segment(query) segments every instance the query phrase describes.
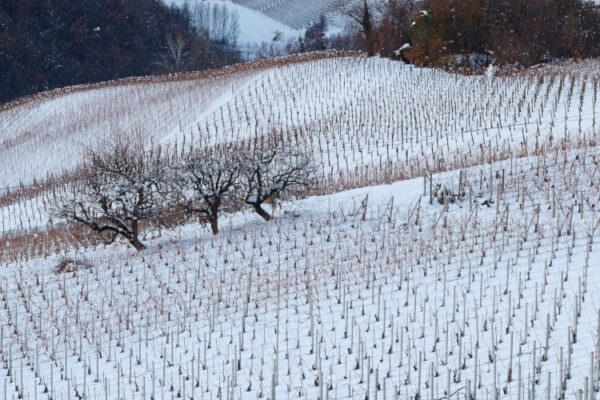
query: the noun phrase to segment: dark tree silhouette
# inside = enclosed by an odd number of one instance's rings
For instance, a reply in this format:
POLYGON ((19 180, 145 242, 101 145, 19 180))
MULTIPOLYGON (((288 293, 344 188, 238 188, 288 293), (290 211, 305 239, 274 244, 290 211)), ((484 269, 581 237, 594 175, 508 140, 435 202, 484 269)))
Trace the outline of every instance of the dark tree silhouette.
POLYGON ((239 53, 234 45, 223 46, 196 28, 191 12, 186 8, 167 7, 162 0, 28 0, 24 1, 0 0, 0 102, 8 101, 17 97, 63 86, 108 80, 131 76, 148 75, 173 71, 197 70, 239 61, 239 53))
POLYGON ((348 16, 358 24, 364 37, 364 46, 369 55, 374 55, 377 51, 377 43, 374 22, 369 4, 367 0, 363 0, 362 4, 355 3, 345 14, 348 16))

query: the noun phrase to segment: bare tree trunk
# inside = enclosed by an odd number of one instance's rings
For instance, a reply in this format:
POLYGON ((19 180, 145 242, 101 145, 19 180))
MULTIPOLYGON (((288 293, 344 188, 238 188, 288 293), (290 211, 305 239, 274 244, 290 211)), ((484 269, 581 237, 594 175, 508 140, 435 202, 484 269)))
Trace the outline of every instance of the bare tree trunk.
POLYGON ((252 204, 253 207, 255 212, 259 215, 266 221, 270 221, 271 219, 271 215, 266 212, 261 206, 260 204, 252 204))
POLYGON ((130 242, 131 245, 139 252, 140 252, 146 248, 144 244, 139 241, 139 226, 138 221, 133 221, 132 226, 132 236, 130 242))
POLYGON ((175 72, 179 72, 182 67, 184 59, 184 49, 186 45, 186 40, 181 32, 178 32, 174 35, 168 33, 166 37, 166 49, 168 54, 169 62, 173 66, 168 70, 175 72))
POLYGON ((211 228, 213 235, 217 235, 219 233, 218 220, 217 218, 211 217, 209 220, 211 228))
POLYGON ((139 252, 143 251, 146 247, 146 246, 137 239, 132 239, 132 241, 130 242, 133 247, 139 252))
POLYGON ((367 0, 363 0, 363 7, 356 5, 353 10, 349 11, 346 15, 347 15, 360 25, 365 41, 365 49, 368 53, 369 56, 373 56, 376 52, 377 37, 374 31, 373 22, 371 16, 371 14, 367 0))

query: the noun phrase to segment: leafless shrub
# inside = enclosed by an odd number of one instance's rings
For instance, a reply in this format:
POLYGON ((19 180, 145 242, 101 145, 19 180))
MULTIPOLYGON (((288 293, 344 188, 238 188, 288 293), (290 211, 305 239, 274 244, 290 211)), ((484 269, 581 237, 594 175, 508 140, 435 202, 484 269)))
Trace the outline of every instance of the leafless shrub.
POLYGON ((167 201, 170 210, 181 210, 188 215, 199 216, 201 220, 209 223, 213 234, 219 234, 219 214, 223 211, 238 211, 244 203, 251 206, 255 212, 268 222, 272 216, 263 208, 263 204, 269 203, 275 206, 280 195, 284 190, 294 188, 306 188, 311 182, 310 160, 301 152, 285 145, 281 139, 274 136, 269 138, 268 143, 240 156, 238 150, 231 147, 226 148, 220 146, 211 150, 202 150, 192 149, 183 157, 183 161, 172 170, 171 176, 168 180, 167 201))
POLYGON ((86 269, 91 269, 92 267, 90 263, 84 260, 78 259, 68 258, 64 258, 57 264, 54 270, 58 274, 75 272, 79 270, 86 269))
POLYGON ((185 32, 179 31, 174 32, 168 32, 166 35, 163 56, 159 63, 166 71, 173 72, 180 72, 182 68, 187 51, 188 42, 185 32))

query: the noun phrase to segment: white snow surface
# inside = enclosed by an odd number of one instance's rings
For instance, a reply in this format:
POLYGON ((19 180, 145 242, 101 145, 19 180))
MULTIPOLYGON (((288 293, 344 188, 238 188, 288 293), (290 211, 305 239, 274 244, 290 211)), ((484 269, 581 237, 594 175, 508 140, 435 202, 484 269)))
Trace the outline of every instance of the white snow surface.
POLYGON ((460 76, 427 69, 416 69, 385 60, 350 57, 288 64, 188 81, 128 84, 68 94, 35 101, 0 113, 0 186, 11 186, 77 167, 84 146, 100 146, 113 130, 141 129, 152 143, 170 147, 194 140, 207 148, 219 143, 243 143, 279 129, 287 141, 311 153, 317 175, 314 190, 332 194, 284 201, 268 224, 248 210, 222 216, 220 234, 213 237, 205 226, 195 224, 144 232, 145 251, 136 254, 125 244, 75 247, 69 229, 46 231, 61 226, 48 218, 52 192, 0 206, 0 398, 186 399, 376 399, 463 399, 467 391, 479 399, 577 398, 578 392, 595 393, 600 387, 600 284, 598 247, 600 219, 598 70, 595 62, 545 68, 512 77, 460 76), (22 234, 36 234, 23 244, 22 234))
POLYGON ((596 150, 585 148, 489 165, 435 176, 434 183, 457 194, 459 182, 470 190, 460 201, 445 206, 423 194, 422 178, 284 203, 275 220, 268 224, 245 212, 224 218, 222 235, 212 238, 205 229, 193 224, 144 238, 150 247, 142 254, 134 254, 124 245, 57 251, 48 257, 6 262, 0 272, 1 381, 8 396, 56 398, 80 395, 90 398, 246 398, 326 398, 340 399, 371 398, 443 398, 448 387, 453 398, 463 398, 466 388, 481 398, 491 398, 495 387, 499 398, 517 398, 518 392, 557 399, 564 387, 566 398, 574 398, 590 375, 595 389, 598 382, 598 319, 600 279, 593 271, 598 266, 598 202, 596 150), (56 267, 66 257, 77 261, 75 268, 59 271, 56 267))

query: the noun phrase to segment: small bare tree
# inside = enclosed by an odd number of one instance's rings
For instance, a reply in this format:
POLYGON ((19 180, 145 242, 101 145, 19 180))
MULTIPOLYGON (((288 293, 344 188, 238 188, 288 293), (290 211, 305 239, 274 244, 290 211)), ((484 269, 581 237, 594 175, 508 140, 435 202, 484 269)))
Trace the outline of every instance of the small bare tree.
POLYGON ((144 224, 158 220, 160 205, 159 187, 164 169, 160 152, 145 152, 141 146, 130 139, 119 137, 99 152, 89 150, 83 170, 82 178, 71 186, 70 190, 59 199, 55 215, 66 220, 84 225, 101 236, 108 243, 113 243, 117 237, 123 238, 139 252, 146 247, 140 240, 140 230, 144 224))
POLYGON ((233 9, 230 9, 227 4, 221 4, 205 2, 198 2, 192 10, 192 17, 197 30, 201 32, 203 31, 207 33, 211 41, 221 45, 237 46, 240 28, 239 23, 239 13, 233 9))
POLYGON ((362 4, 358 1, 349 4, 353 5, 344 13, 359 25, 365 41, 365 49, 371 57, 376 53, 376 32, 370 5, 368 0, 363 0, 362 4))
POLYGON ((202 151, 194 150, 187 154, 176 172, 176 176, 172 181, 175 186, 175 202, 182 204, 187 213, 197 215, 208 222, 214 235, 218 234, 219 230, 218 222, 219 214, 224 206, 229 206, 233 203, 231 199, 234 189, 238 183, 240 172, 240 162, 231 151, 224 149, 218 149, 210 151, 202 151))
POLYGON ((186 53, 187 40, 184 32, 181 31, 167 32, 165 39, 164 53, 162 59, 159 63, 160 65, 170 72, 178 72, 183 69, 186 53))
POLYGON ((270 201, 274 203, 281 193, 285 190, 292 187, 308 187, 311 181, 311 164, 309 158, 302 152, 292 148, 286 148, 282 140, 278 138, 271 138, 268 145, 260 149, 255 149, 253 153, 247 155, 243 162, 242 172, 245 188, 245 202, 252 207, 257 214, 267 221, 271 220, 271 216, 262 205, 270 201))

